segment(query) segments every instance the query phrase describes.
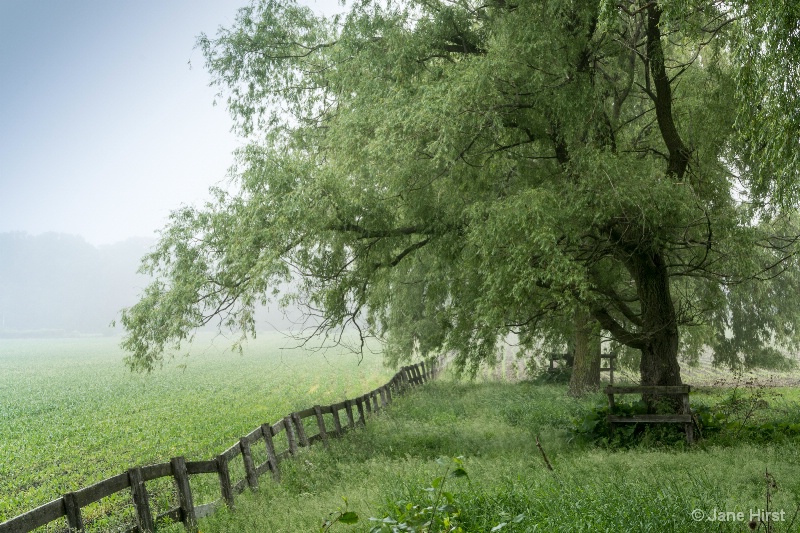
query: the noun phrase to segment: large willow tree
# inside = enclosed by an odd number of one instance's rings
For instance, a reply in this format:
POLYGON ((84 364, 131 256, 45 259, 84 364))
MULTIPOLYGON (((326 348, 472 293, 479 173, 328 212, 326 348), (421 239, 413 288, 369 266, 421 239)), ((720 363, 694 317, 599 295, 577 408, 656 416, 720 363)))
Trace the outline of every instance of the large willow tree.
MULTIPOLYGON (((680 384, 679 351, 708 344, 727 364, 758 363, 759 355, 779 361, 795 338, 795 305, 782 305, 797 287, 792 206, 798 176, 784 144, 765 142, 781 128, 786 103, 756 74, 759 61, 778 69, 788 53, 768 54, 758 42, 766 23, 787 24, 785 16, 771 20, 772 7, 709 1, 579 0, 410 0, 406 2, 357 1, 341 18, 325 19, 287 0, 271 0, 241 9, 233 25, 199 41, 208 67, 248 145, 238 153, 233 192, 218 191, 206 207, 176 210, 143 268, 156 277, 136 305, 122 313, 129 366, 148 370, 160 363, 165 349, 210 321, 253 334, 253 307, 273 296, 273 288, 295 275, 301 282, 283 301, 306 305, 315 334, 350 328, 385 339, 389 361, 442 351, 455 352, 458 365, 468 370, 494 358, 500 341, 513 332, 525 347, 568 322, 606 331, 615 341, 640 352, 643 384, 680 384), (750 120, 748 99, 759 94, 759 110, 773 120, 750 120)), ((792 45, 797 33, 789 27, 783 41, 792 45)))

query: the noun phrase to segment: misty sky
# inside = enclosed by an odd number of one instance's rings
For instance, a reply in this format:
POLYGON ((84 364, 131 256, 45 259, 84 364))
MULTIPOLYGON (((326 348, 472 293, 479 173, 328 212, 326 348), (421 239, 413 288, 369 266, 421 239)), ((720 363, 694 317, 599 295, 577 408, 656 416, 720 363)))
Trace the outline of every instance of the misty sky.
MULTIPOLYGON (((202 54, 194 48, 196 36, 203 32, 213 36, 219 26, 231 26, 236 12, 248 0, 0 0, 0 232, 19 231, 35 234, 51 231, 80 235, 94 245, 108 244, 136 236, 150 236, 165 223, 169 212, 183 204, 198 204, 207 198, 208 187, 223 182, 238 141, 230 131, 231 121, 223 103, 213 107, 215 90, 209 87, 202 54)), ((317 11, 339 11, 336 0, 302 0, 317 11)))

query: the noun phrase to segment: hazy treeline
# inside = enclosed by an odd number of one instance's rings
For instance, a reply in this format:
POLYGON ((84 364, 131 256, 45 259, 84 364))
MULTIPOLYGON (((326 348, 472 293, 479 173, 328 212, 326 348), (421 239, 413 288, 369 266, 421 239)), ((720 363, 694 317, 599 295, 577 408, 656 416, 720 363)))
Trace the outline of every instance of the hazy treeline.
MULTIPOLYGON (((110 327, 110 323, 117 318, 121 309, 134 304, 149 279, 137 273, 141 259, 157 241, 147 238, 133 238, 114 244, 95 247, 79 236, 56 233, 47 233, 35 236, 18 232, 0 233, 0 337, 35 336, 67 336, 79 334, 115 334, 121 331, 110 327)), ((294 318, 287 318, 274 306, 269 310, 260 308, 257 314, 258 330, 292 329, 299 317, 297 313, 291 313, 294 318)))
POLYGON ((109 334, 114 331, 108 326, 117 316, 121 308, 132 304, 148 279, 136 273, 140 260, 154 243, 154 239, 134 238, 115 244, 96 247, 86 242, 82 237, 55 233, 47 233, 35 236, 23 233, 0 233, 0 335, 9 336, 26 335, 109 334))

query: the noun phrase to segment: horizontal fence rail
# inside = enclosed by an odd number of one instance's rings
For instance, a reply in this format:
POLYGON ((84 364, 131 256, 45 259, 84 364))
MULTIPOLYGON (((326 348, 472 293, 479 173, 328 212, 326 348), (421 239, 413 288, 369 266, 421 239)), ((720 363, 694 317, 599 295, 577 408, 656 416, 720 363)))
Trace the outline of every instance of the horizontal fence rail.
POLYGON ((135 513, 135 524, 125 529, 125 533, 152 533, 158 521, 165 519, 183 523, 187 530, 196 532, 198 519, 210 515, 222 504, 233 508, 235 495, 243 492, 247 487, 254 489, 258 487, 260 477, 269 473, 275 482, 280 480, 279 462, 298 454, 300 449, 321 442, 326 446, 329 439, 341 436, 346 432, 365 425, 367 418, 392 404, 392 395, 403 394, 407 389, 424 384, 438 375, 440 364, 435 358, 430 360, 401 368, 388 383, 359 397, 326 406, 317 405, 288 415, 273 424, 262 424, 213 459, 202 461, 188 461, 183 457, 172 458, 169 462, 133 468, 123 473, 70 493, 0 524, 0 533, 27 533, 61 518, 66 518, 70 532, 84 532, 86 527, 81 512, 82 508, 121 491, 129 490, 135 513), (151 511, 146 482, 167 477, 173 478, 178 497, 178 506, 156 516, 151 511), (195 507, 188 477, 198 474, 217 474, 220 487, 220 500, 195 507), (230 464, 240 457, 244 467, 245 478, 234 482, 231 477, 230 464), (265 447, 267 460, 261 464, 254 463, 252 450, 254 446, 265 447), (284 433, 289 448, 276 454, 273 438, 284 433), (318 433, 307 435, 303 419, 315 419, 318 433), (333 427, 326 427, 324 414, 333 415, 333 427))

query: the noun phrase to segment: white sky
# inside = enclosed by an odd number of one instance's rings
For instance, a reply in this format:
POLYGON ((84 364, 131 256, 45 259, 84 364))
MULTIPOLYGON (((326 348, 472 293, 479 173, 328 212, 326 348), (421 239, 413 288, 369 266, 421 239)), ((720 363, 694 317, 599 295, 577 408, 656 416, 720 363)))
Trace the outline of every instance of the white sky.
MULTIPOLYGON (((213 36, 219 26, 230 26, 243 0, 0 0, 0 232, 19 231, 35 234, 51 231, 80 235, 94 245, 108 244, 136 236, 150 236, 165 223, 169 212, 183 204, 199 204, 207 198, 208 187, 224 181, 238 141, 230 131, 231 121, 224 105, 213 106, 214 94, 201 52, 193 47, 201 31, 213 36)), ((300 0, 320 12, 340 11, 337 0, 300 0)))

